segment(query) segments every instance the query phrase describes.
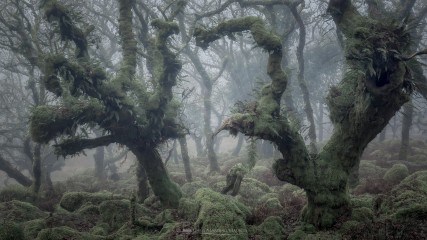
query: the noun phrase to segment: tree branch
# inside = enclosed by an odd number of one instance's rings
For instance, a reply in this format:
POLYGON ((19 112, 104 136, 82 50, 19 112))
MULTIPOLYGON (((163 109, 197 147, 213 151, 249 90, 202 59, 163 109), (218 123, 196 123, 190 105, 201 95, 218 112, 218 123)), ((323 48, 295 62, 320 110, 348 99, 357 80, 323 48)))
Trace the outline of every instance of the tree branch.
POLYGON ((109 135, 105 136, 104 136, 92 139, 70 138, 65 140, 58 144, 54 145, 56 155, 66 157, 66 156, 75 154, 80 152, 84 150, 85 149, 90 149, 102 146, 106 146, 116 141, 116 137, 109 135))

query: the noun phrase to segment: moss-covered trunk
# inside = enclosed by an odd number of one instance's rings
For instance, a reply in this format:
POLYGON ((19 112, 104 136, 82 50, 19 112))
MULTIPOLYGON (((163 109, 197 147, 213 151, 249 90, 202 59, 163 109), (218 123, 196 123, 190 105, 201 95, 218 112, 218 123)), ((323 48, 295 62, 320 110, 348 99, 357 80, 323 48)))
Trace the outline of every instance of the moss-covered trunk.
POLYGON ((141 147, 130 149, 136 156, 138 162, 142 165, 145 170, 149 182, 152 190, 162 203, 164 207, 171 207, 175 208, 178 207, 180 198, 182 197, 182 193, 179 187, 170 179, 168 175, 165 167, 159 154, 157 150, 153 149, 145 149, 141 147))

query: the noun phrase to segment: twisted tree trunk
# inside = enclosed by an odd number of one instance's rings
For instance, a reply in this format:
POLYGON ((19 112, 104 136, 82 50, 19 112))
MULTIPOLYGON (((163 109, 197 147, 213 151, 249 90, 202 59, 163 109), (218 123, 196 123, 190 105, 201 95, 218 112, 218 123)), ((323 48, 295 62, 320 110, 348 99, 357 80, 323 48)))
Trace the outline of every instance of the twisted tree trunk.
POLYGON ((180 198, 183 196, 179 188, 169 177, 163 163, 160 155, 156 149, 146 149, 142 147, 137 147, 135 148, 131 148, 131 150, 135 155, 139 163, 144 169, 153 192, 160 200, 164 207, 171 207, 175 208, 178 207, 180 198))
POLYGON ((242 31, 249 30, 257 44, 269 53, 267 70, 272 82, 262 87, 254 110, 247 108, 225 120, 219 131, 228 130, 234 135, 241 132, 248 136, 255 136, 275 143, 283 158, 276 161, 273 167, 276 175, 279 179, 303 188, 307 192, 308 202, 302 213, 303 220, 319 228, 331 227, 339 217, 351 214, 348 190, 349 178, 354 183, 361 155, 368 144, 387 124, 404 103, 408 101, 412 90, 406 64, 396 53, 406 53, 411 38, 403 29, 391 24, 376 21, 360 15, 355 9, 349 0, 332 0, 329 5, 329 11, 338 27, 345 36, 346 60, 346 69, 343 79, 338 85, 331 88, 327 97, 327 103, 334 128, 331 138, 319 154, 310 154, 298 129, 293 126, 284 114, 280 114, 280 100, 287 85, 287 75, 281 68, 282 48, 280 39, 265 29, 262 20, 252 17, 229 20, 209 30, 195 29, 196 41, 199 46, 207 48, 210 42, 217 40, 220 36, 242 31), (383 54, 382 49, 388 49, 383 54))

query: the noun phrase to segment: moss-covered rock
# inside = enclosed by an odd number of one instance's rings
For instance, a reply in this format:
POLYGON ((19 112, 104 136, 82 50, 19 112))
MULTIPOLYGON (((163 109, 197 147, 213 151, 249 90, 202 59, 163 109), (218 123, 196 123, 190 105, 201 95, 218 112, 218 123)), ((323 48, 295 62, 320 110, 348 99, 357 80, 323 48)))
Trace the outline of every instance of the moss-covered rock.
POLYGON ((376 165, 371 161, 365 160, 361 160, 359 166, 359 179, 373 179, 382 178, 387 170, 387 169, 381 167, 376 165))
POLYGON ((355 196, 351 197, 351 204, 352 208, 358 208, 365 207, 371 209, 372 209, 374 202, 374 198, 372 195, 368 194, 364 194, 364 195, 355 196))
POLYGON ((26 202, 33 202, 34 196, 33 192, 28 188, 25 187, 21 185, 10 185, 12 186, 7 186, 3 188, 0 192, 0 202, 6 202, 10 201, 15 200, 26 202))
POLYGON ((193 199, 189 198, 181 198, 180 200, 180 204, 178 209, 178 213, 185 219, 189 221, 194 221, 198 218, 197 217, 199 211, 199 207, 200 207, 197 202, 193 199))
POLYGON ((124 198, 118 195, 114 195, 113 193, 104 191, 104 192, 89 193, 87 192, 68 192, 64 194, 60 202, 60 206, 65 209, 71 212, 75 211, 80 208, 83 204, 87 203, 98 204, 104 201, 109 200, 113 200, 122 199, 124 198))
POLYGON ((251 206, 255 206, 257 203, 257 199, 259 199, 259 197, 272 192, 272 189, 267 185, 255 179, 251 178, 244 178, 242 181, 239 193, 239 196, 238 194, 240 200, 247 205, 251 206))
POLYGON ((3 221, 0 225, 0 239, 5 240, 24 240, 24 232, 22 228, 13 222, 7 221, 3 221))
POLYGON ((256 239, 269 239, 273 240, 277 239, 278 240, 285 239, 285 230, 283 222, 280 217, 274 216, 272 216, 265 219, 265 221, 258 226, 255 235, 251 237, 253 237, 256 239))
POLYGON ((30 203, 13 200, 8 202, 0 203, 0 219, 12 221, 22 223, 20 222, 25 222, 27 221, 46 217, 48 214, 42 211, 30 203))
POLYGON ((37 240, 58 240, 69 239, 90 240, 102 240, 106 237, 94 235, 89 233, 85 233, 79 232, 71 228, 64 226, 61 227, 49 228, 41 230, 37 236, 37 240))
POLYGON ((374 217, 373 211, 369 208, 365 207, 359 207, 361 208, 356 208, 352 210, 352 212, 351 219, 355 221, 362 222, 372 222, 374 217))
POLYGON ((101 217, 101 221, 108 224, 109 228, 109 231, 113 231, 117 230, 123 226, 126 222, 130 221, 130 201, 126 200, 106 200, 108 201, 104 201, 99 205, 99 209, 101 217))
POLYGON ((184 196, 188 196, 189 197, 194 195, 198 189, 202 188, 207 187, 207 184, 203 181, 195 181, 187 183, 186 183, 181 187, 182 193, 183 191, 184 196))
POLYGON ((427 171, 419 171, 412 174, 401 181, 399 185, 395 186, 392 190, 390 195, 383 201, 380 208, 380 212, 383 213, 388 214, 397 219, 425 219, 427 216, 427 171))
POLYGON ((247 174, 248 179, 249 178, 252 178, 257 180, 270 186, 280 185, 283 183, 274 175, 273 170, 264 166, 258 166, 260 165, 256 166, 247 174))
POLYGON ((427 153, 417 153, 419 154, 412 155, 407 157, 407 160, 414 163, 426 163, 427 161, 427 153))
POLYGON ((34 219, 36 220, 31 220, 24 223, 23 222, 23 227, 25 239, 35 239, 40 231, 45 228, 47 227, 44 219, 34 219))
POLYGON ((236 201, 230 196, 221 194, 213 191, 207 188, 202 188, 197 191, 195 195, 195 201, 199 204, 200 208, 197 219, 194 225, 196 230, 200 231, 203 240, 212 239, 248 239, 248 232, 246 226, 246 218, 250 215, 250 211, 242 204, 236 201))
POLYGON ((385 174, 383 178, 385 180, 393 184, 397 184, 409 175, 409 171, 406 165, 402 164, 394 164, 385 174))

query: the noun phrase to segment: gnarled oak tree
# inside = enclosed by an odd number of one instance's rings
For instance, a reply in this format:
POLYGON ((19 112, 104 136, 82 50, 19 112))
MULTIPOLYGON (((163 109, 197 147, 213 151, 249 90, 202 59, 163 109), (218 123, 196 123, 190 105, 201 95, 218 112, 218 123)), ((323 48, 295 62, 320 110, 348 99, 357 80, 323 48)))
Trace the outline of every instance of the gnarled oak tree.
POLYGON ((249 31, 258 46, 264 49, 269 55, 267 71, 272 81, 263 87, 254 108, 242 108, 247 110, 234 114, 224 122, 219 131, 228 130, 234 135, 240 132, 246 135, 268 140, 275 143, 282 155, 281 159, 276 160, 273 168, 279 179, 301 187, 306 191, 308 202, 302 213, 303 221, 310 223, 319 228, 331 227, 338 217, 352 213, 349 203, 348 186, 349 180, 358 169, 361 154, 367 145, 386 125, 404 103, 408 101, 413 90, 413 85, 407 61, 415 55, 410 55, 411 35, 400 21, 389 19, 377 20, 360 14, 349 0, 330 0, 328 10, 337 26, 344 36, 345 54, 345 73, 340 83, 330 89, 326 101, 330 111, 330 118, 334 126, 331 138, 318 154, 310 154, 298 130, 281 110, 281 97, 287 86, 288 75, 281 69, 282 47, 280 39, 265 28, 263 21, 255 17, 238 18, 223 22, 210 29, 196 29, 195 35, 198 46, 207 49, 210 43, 224 36, 243 31, 249 31))
POLYGON ((74 43, 75 47, 75 53, 72 57, 68 54, 45 55, 43 72, 46 89, 55 94, 58 98, 57 105, 46 105, 37 107, 33 110, 31 118, 31 135, 36 142, 45 143, 58 138, 62 138, 56 146, 56 153, 64 156, 75 154, 85 149, 105 146, 111 143, 118 143, 127 147, 135 154, 138 162, 145 171, 154 194, 159 197, 164 206, 177 207, 182 194, 179 188, 170 180, 156 147, 167 139, 181 137, 183 134, 179 125, 175 121, 178 105, 172 99, 172 88, 176 83, 177 76, 181 68, 181 64, 174 53, 167 47, 169 36, 178 33, 178 26, 174 22, 157 19, 151 22, 152 27, 156 29, 157 33, 151 40, 152 47, 150 63, 154 64, 154 71, 151 82, 156 83, 149 87, 144 81, 137 81, 135 74, 137 62, 137 42, 134 35, 132 25, 133 0, 119 0, 119 34, 123 55, 118 73, 110 76, 90 58, 87 36, 90 31, 81 29, 71 15, 71 11, 55 0, 45 0, 42 5, 47 19, 58 27, 62 40, 74 43), (76 134, 80 127, 88 124, 97 125, 107 133, 103 136, 91 138, 76 134))

